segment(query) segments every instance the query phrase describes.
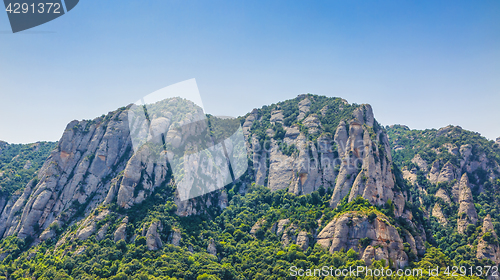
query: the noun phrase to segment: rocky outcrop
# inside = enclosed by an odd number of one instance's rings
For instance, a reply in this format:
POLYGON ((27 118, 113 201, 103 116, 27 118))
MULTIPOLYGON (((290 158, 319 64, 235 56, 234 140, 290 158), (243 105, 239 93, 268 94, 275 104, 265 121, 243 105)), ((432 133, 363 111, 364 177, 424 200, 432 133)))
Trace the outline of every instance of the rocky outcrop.
POLYGON ((284 231, 286 227, 290 222, 290 220, 288 219, 282 219, 278 221, 277 225, 276 234, 279 235, 284 231))
POLYGON ((298 235, 297 236, 296 241, 296 245, 298 245, 304 251, 308 249, 309 245, 309 241, 308 232, 304 231, 300 231, 298 235))
POLYGON ((460 189, 459 198, 459 205, 457 225, 458 232, 463 234, 470 223, 475 225, 478 219, 477 213, 475 208, 467 174, 468 173, 464 173, 460 181, 459 191, 460 189))
POLYGON ((94 234, 96 230, 96 226, 95 222, 92 222, 91 224, 79 230, 77 234, 77 238, 81 240, 84 240, 88 238, 93 234, 94 234))
POLYGON ((126 232, 128 220, 128 217, 125 217, 117 228, 114 233, 114 241, 117 242, 120 240, 126 240, 126 232))
POLYGON ((284 247, 286 247, 297 242, 297 235, 300 233, 296 224, 292 224, 286 229, 281 237, 281 242, 284 247))
POLYGON ((174 229, 171 234, 171 244, 175 246, 180 246, 180 243, 182 239, 181 233, 179 229, 174 229))
POLYGON ((441 172, 439 174, 436 182, 438 183, 443 182, 450 182, 455 179, 455 169, 453 165, 449 162, 447 162, 443 167, 441 170, 441 172))
POLYGON ((457 156, 459 155, 459 148, 455 145, 451 143, 446 143, 442 145, 444 146, 442 147, 445 147, 449 153, 454 155, 457 156))
POLYGON ((371 221, 363 214, 354 212, 355 213, 346 213, 341 215, 326 225, 324 229, 317 235, 316 239, 318 244, 329 249, 330 253, 343 249, 347 250, 352 249, 358 252, 361 257, 367 264, 371 264, 372 260, 379 260, 384 259, 388 265, 390 259, 395 267, 405 267, 408 263, 408 257, 404 251, 403 241, 400 236, 396 228, 389 223, 384 217, 378 216, 371 221), (367 243, 361 245, 360 240, 367 243))
POLYGON ((211 238, 209 241, 207 248, 207 253, 216 257, 217 257, 217 250, 216 245, 214 239, 211 238))
POLYGON ((317 134, 321 131, 322 127, 321 128, 321 123, 317 115, 315 114, 311 114, 313 115, 309 115, 306 119, 303 120, 303 125, 308 129, 308 133, 312 135, 317 134))
POLYGON ((438 190, 435 195, 437 198, 441 198, 444 202, 450 205, 452 203, 450 198, 444 189, 440 188, 438 190))
POLYGON ((415 184, 416 184, 417 180, 417 169, 415 168, 408 170, 409 169, 405 167, 401 170, 402 172, 404 180, 405 179, 409 181, 410 183, 415 184))
POLYGON ((414 158, 410 161, 415 164, 419 167, 419 169, 423 171, 427 171, 428 169, 428 163, 424 160, 423 160, 419 154, 418 154, 414 156, 414 158))
POLYGON ((306 97, 300 101, 298 105, 299 110, 299 114, 297 118, 297 120, 302 120, 305 116, 307 112, 309 112, 311 104, 310 98, 306 97))
POLYGON ((6 236, 16 234, 21 238, 32 236, 36 237, 54 221, 63 224, 72 219, 74 214, 84 205, 87 213, 103 200, 109 189, 109 182, 106 178, 113 177, 124 168, 126 161, 130 155, 130 147, 127 116, 125 108, 111 113, 105 117, 101 117, 91 121, 74 121, 68 124, 56 150, 54 150, 38 173, 38 182, 27 187, 24 194, 13 203, 17 209, 23 209, 20 217, 13 211, 4 211, 0 218, 6 222, 0 224, 0 235, 6 236))
POLYGON ((254 235, 258 232, 257 231, 261 229, 262 227, 266 222, 266 220, 259 220, 261 221, 257 221, 252 227, 250 231, 250 234, 254 235))
POLYGON ((435 160, 437 161, 434 161, 431 167, 431 169, 427 176, 428 180, 432 183, 436 184, 437 183, 440 172, 440 165, 439 160, 435 160))
POLYGON ((441 206, 437 203, 433 207, 431 215, 436 218, 437 218, 440 224, 444 226, 447 226, 448 224, 447 218, 446 217, 442 211, 442 210, 441 206))
POLYGON ((272 124, 281 123, 283 123, 284 117, 283 113, 282 112, 279 107, 277 108, 271 112, 271 116, 270 121, 272 124))
MULTIPOLYGON (((331 207, 336 207, 340 200, 349 194, 348 200, 351 201, 360 196, 366 199, 375 205, 383 205, 389 200, 395 201, 395 212, 396 216, 401 216, 404 206, 404 198, 401 192, 394 190, 395 182, 394 176, 392 172, 392 158, 390 154, 390 149, 386 134, 383 130, 378 130, 374 135, 365 127, 372 127, 374 124, 374 120, 371 107, 368 105, 363 105, 354 111, 355 119, 349 123, 349 128, 348 137, 345 143, 345 150, 339 148, 339 154, 343 154, 341 161, 339 173, 337 177, 335 188, 330 203, 331 207)), ((336 134, 343 138, 345 136, 343 130, 340 124, 336 134)), ((343 139, 339 139, 338 146, 343 145, 343 139)))
POLYGON ((253 124, 253 123, 257 118, 258 111, 257 109, 253 109, 251 113, 246 117, 245 121, 242 126, 242 128, 243 132, 246 137, 250 134, 250 130, 253 124))
POLYGON ((108 230, 111 224, 107 223, 106 224, 102 226, 99 230, 96 235, 96 240, 99 241, 103 240, 106 236, 108 230))
POLYGON ((488 259, 492 261, 497 265, 500 263, 500 249, 497 235, 494 229, 490 214, 488 214, 485 218, 483 222, 482 231, 482 235, 478 243, 476 257, 479 259, 488 259))
POLYGON ((151 224, 148 229, 146 235, 146 243, 148 250, 157 250, 161 248, 162 248, 163 244, 161 240, 159 232, 163 231, 163 227, 160 221, 156 221, 152 223, 151 224))

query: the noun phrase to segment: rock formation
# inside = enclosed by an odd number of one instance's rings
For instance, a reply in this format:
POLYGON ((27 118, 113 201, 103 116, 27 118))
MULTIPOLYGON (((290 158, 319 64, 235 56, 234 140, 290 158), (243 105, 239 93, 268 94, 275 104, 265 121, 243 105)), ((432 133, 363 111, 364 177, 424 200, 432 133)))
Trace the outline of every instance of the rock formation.
POLYGON ((492 261, 497 265, 500 263, 500 249, 498 241, 498 237, 495 231, 492 222, 491 217, 488 213, 483 222, 482 231, 482 235, 479 241, 477 248, 477 252, 476 257, 479 259, 488 259, 492 261))
POLYGON ((214 256, 217 257, 217 250, 216 245, 214 239, 211 238, 209 241, 209 243, 207 247, 207 251, 209 254, 214 256))
POLYGON ((463 234, 470 223, 475 225, 478 219, 477 213, 475 208, 471 191, 467 174, 465 172, 460 181, 459 205, 457 225, 458 232, 463 234))
POLYGON ((448 222, 446 217, 442 211, 442 210, 441 206, 437 203, 433 207, 431 215, 434 217, 436 217, 441 225, 446 226, 448 225, 448 222))
POLYGON ((163 227, 160 221, 156 221, 152 223, 151 224, 148 229, 146 235, 146 244, 148 248, 148 250, 157 250, 161 248, 162 248, 163 244, 160 237, 159 231, 163 231, 163 227))
POLYGON ((372 260, 386 260, 386 264, 389 264, 389 260, 393 261, 394 266, 399 268, 408 265, 408 257, 403 250, 403 241, 398 232, 385 218, 378 216, 371 222, 364 214, 354 212, 343 214, 327 224, 323 230, 316 237, 317 243, 333 252, 343 248, 346 250, 352 249, 358 252, 361 257, 367 264, 371 264, 372 260), (367 240, 367 244, 361 244, 359 240, 367 240))

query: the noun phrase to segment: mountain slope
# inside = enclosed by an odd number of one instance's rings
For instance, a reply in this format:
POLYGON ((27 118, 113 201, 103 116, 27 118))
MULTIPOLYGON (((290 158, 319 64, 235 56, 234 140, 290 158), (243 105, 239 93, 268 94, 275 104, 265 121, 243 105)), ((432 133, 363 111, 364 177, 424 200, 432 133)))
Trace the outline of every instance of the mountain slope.
MULTIPOLYGON (((222 189, 184 201, 179 198, 179 178, 161 147, 169 149, 168 143, 178 144, 194 135, 197 126, 182 126, 199 119, 199 108, 188 101, 176 98, 160 102, 157 110, 148 110, 147 117, 152 129, 144 132, 127 118, 134 107, 128 106, 90 121, 74 121, 69 124, 57 146, 34 179, 29 182, 20 197, 12 197, 0 213, 0 233, 3 238, 0 248, 0 272, 13 280, 25 277, 75 279, 169 279, 291 279, 289 267, 320 268, 325 265, 345 268, 351 265, 367 265, 400 268, 407 266, 419 267, 431 263, 454 265, 466 261, 472 265, 482 264, 479 260, 496 256, 495 216, 488 220, 479 210, 477 220, 484 219, 484 231, 474 230, 483 255, 477 257, 457 229, 460 221, 468 231, 469 218, 457 214, 472 211, 479 190, 488 192, 493 178, 483 181, 474 159, 463 166, 472 168, 470 178, 459 178, 451 162, 436 171, 423 174, 425 186, 405 181, 413 168, 412 160, 418 152, 408 148, 422 138, 420 134, 407 140, 406 132, 396 137, 394 128, 384 128, 377 123, 370 105, 349 104, 344 99, 302 94, 294 99, 263 107, 238 118, 245 136, 249 167, 246 173, 222 189), (439 188, 433 180, 438 171, 437 178, 457 178, 456 221, 444 218, 453 225, 446 229, 430 217, 428 212, 437 206, 446 214, 448 209, 435 198, 439 188), (152 143, 136 148, 128 127, 134 127, 132 135, 144 134, 152 143), (451 252, 441 240, 449 233, 463 244, 451 252), (397 141, 405 141, 406 153, 397 147, 397 141), (157 130, 160 126, 167 129, 159 139, 157 130), (446 257, 432 243, 447 253, 446 257), (176 130, 178 125, 187 129, 176 130)), ((212 140, 225 135, 226 121, 207 115, 212 140)), ((495 148, 482 150, 486 157, 494 159, 495 148)), ((215 180, 208 175, 201 184, 215 180)), ((471 155, 475 159, 478 151, 472 148, 471 155)), ((219 169, 220 176, 230 176, 219 169)), ((488 174, 496 176, 493 168, 488 174)), ((234 147, 227 147, 229 155, 234 147)))
POLYGON ((481 137, 478 133, 467 131, 457 126, 450 126, 435 130, 411 130, 406 126, 395 125, 387 128, 395 161, 401 166, 404 178, 412 185, 411 202, 422 208, 426 215, 430 217, 432 222, 428 227, 434 234, 436 244, 451 256, 460 261, 475 256, 480 259, 486 259, 498 264, 499 260, 495 253, 485 252, 498 250, 498 242, 497 235, 500 231, 500 145, 481 137), (489 249, 483 238, 486 234, 491 244, 489 249), (457 255, 457 250, 466 252, 457 255), (494 231, 488 235, 488 231, 494 231))

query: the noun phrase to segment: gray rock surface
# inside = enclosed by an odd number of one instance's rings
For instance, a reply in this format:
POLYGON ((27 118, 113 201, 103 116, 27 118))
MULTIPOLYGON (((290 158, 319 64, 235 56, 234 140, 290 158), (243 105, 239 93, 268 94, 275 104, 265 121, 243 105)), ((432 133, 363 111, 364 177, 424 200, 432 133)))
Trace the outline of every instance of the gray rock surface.
POLYGON ((209 254, 217 257, 217 250, 216 245, 214 239, 210 239, 209 242, 208 246, 207 247, 207 251, 209 254))
POLYGON ((296 245, 297 245, 304 251, 308 249, 309 245, 309 241, 308 232, 304 231, 300 231, 298 235, 297 236, 296 241, 296 245))
POLYGON ((492 222, 491 217, 488 213, 483 222, 482 231, 482 235, 478 243, 476 257, 479 259, 488 259, 492 261, 497 265, 500 263, 500 250, 498 242, 498 237, 494 229, 493 223, 492 222), (488 240, 485 240, 485 234, 488 234, 490 236, 488 240))
POLYGON ((360 196, 377 205, 384 205, 389 199, 395 202, 395 212, 396 216, 401 216, 404 206, 404 196, 399 192, 395 193, 393 189, 395 185, 394 176, 391 171, 392 161, 389 144, 385 132, 380 130, 373 136, 364 126, 373 126, 374 122, 373 113, 369 105, 363 105, 353 113, 355 120, 351 121, 349 125, 348 137, 345 143, 345 150, 340 148, 343 144, 345 135, 344 128, 340 124, 335 135, 338 140, 339 154, 343 154, 338 175, 336 181, 334 192, 330 201, 331 207, 336 207, 342 198, 349 194, 349 202, 360 196), (379 150, 380 145, 385 149, 379 150))
POLYGON ((283 219, 279 220, 277 225, 276 234, 279 235, 284 231, 286 227, 290 222, 290 220, 288 219, 283 219))
POLYGON ((450 198, 446 192, 443 188, 439 188, 435 195, 438 199, 439 198, 443 199, 443 201, 450 205, 451 205, 452 202, 450 198))
POLYGON ((457 228, 459 233, 464 233, 466 229, 469 224, 473 224, 475 225, 478 219, 477 213, 475 208, 467 174, 468 173, 464 173, 460 181, 459 207, 458 212, 457 228))
POLYGON ((414 156, 414 158, 410 161, 415 164, 419 167, 419 169, 423 171, 427 171, 428 169, 428 163, 424 160, 423 160, 419 154, 418 154, 414 156))
POLYGON ((446 217, 442 211, 442 210, 441 206, 437 203, 433 207, 431 215, 434 217, 436 217, 441 225, 446 226, 448 225, 448 222, 446 217))
POLYGON ((391 225, 384 217, 377 217, 371 223, 367 217, 357 213, 345 213, 335 219, 326 225, 324 229, 316 236, 317 243, 333 252, 343 249, 347 250, 352 249, 358 252, 364 261, 370 264, 372 259, 378 260, 383 259, 388 263, 389 259, 393 262, 395 267, 401 268, 408 264, 408 257, 404 251, 403 241, 400 236, 396 228, 391 225), (359 240, 365 238, 371 240, 367 248, 360 248, 359 240))
POLYGON ((128 217, 125 217, 122 221, 121 223, 115 231, 114 234, 114 241, 117 242, 120 240, 126 240, 126 232, 128 220, 128 217))
POLYGON ((259 220, 261 221, 257 221, 252 227, 250 231, 250 234, 255 235, 257 231, 261 229, 262 227, 266 222, 266 220, 259 220))
POLYGON ((163 227, 160 221, 156 221, 152 223, 151 224, 148 229, 146 235, 146 244, 148 248, 148 250, 157 250, 161 248, 162 248, 163 244, 159 234, 163 229, 163 227))
POLYGON ((172 245, 176 246, 180 246, 180 243, 182 239, 181 233, 178 229, 174 229, 171 236, 171 241, 172 245))
POLYGON ((297 118, 298 120, 302 120, 305 116, 307 112, 309 112, 311 104, 311 102, 307 96, 306 98, 305 98, 299 102, 298 106, 299 108, 299 114, 297 118))
POLYGON ((444 182, 449 182, 455 179, 456 179, 455 171, 455 167, 449 162, 447 162, 443 167, 440 172, 437 179, 437 183, 444 182))

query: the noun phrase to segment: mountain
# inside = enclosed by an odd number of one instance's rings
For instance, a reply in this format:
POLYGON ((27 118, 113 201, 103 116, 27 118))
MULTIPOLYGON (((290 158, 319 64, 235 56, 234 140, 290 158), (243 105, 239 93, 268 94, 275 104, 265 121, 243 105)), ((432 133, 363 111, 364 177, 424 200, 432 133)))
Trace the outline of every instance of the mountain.
POLYGON ((6 142, 0 141, 0 209, 4 208, 6 203, 12 196, 16 197, 20 195, 29 181, 34 178, 51 151, 55 148, 56 143, 52 142, 41 142, 30 144, 10 144, 6 142))
POLYGON ((500 231, 500 150, 499 142, 489 141, 477 133, 465 130, 458 126, 449 126, 436 130, 410 130, 407 126, 395 125, 387 128, 395 161, 401 166, 403 176, 411 186, 411 202, 420 207, 431 222, 427 230, 433 232, 436 245, 459 262, 474 257, 491 260, 495 264, 499 263, 498 255, 485 252, 489 250, 498 251, 498 241, 496 233, 500 231), (485 238, 490 241, 489 246, 485 246, 485 238))
MULTIPOLYGON (((369 104, 349 104, 346 100, 308 94, 257 109, 235 120, 205 115, 194 103, 178 98, 164 100, 149 108, 129 105, 95 119, 71 122, 44 163, 33 167, 38 172, 25 185, 10 193, 0 211, 0 274, 9 279, 35 278, 40 279, 296 279, 290 275, 290 267, 320 269, 324 266, 340 268, 361 265, 394 268, 427 268, 428 264, 477 266, 499 262, 497 202, 499 145, 458 127, 448 127, 440 130, 416 131, 403 126, 382 127, 376 120, 369 104), (245 172, 238 175, 236 164, 213 153, 209 156, 218 166, 204 165, 207 158, 199 155, 201 147, 216 147, 234 131, 238 125, 242 126, 248 165, 245 172), (228 184, 223 188, 184 201, 182 182, 193 180, 208 190, 221 178, 228 184), (129 117, 144 113, 149 129, 129 117), (181 160, 171 157, 170 150, 182 155, 181 160), (190 172, 179 173, 179 163, 190 172), (221 168, 226 160, 232 171, 221 168), (190 170, 197 170, 203 174, 197 177, 190 170), (209 133, 198 136, 207 127, 209 133)), ((224 142, 224 154, 234 156, 237 146, 224 142)), ((187 195, 204 190, 192 188, 187 195)))

